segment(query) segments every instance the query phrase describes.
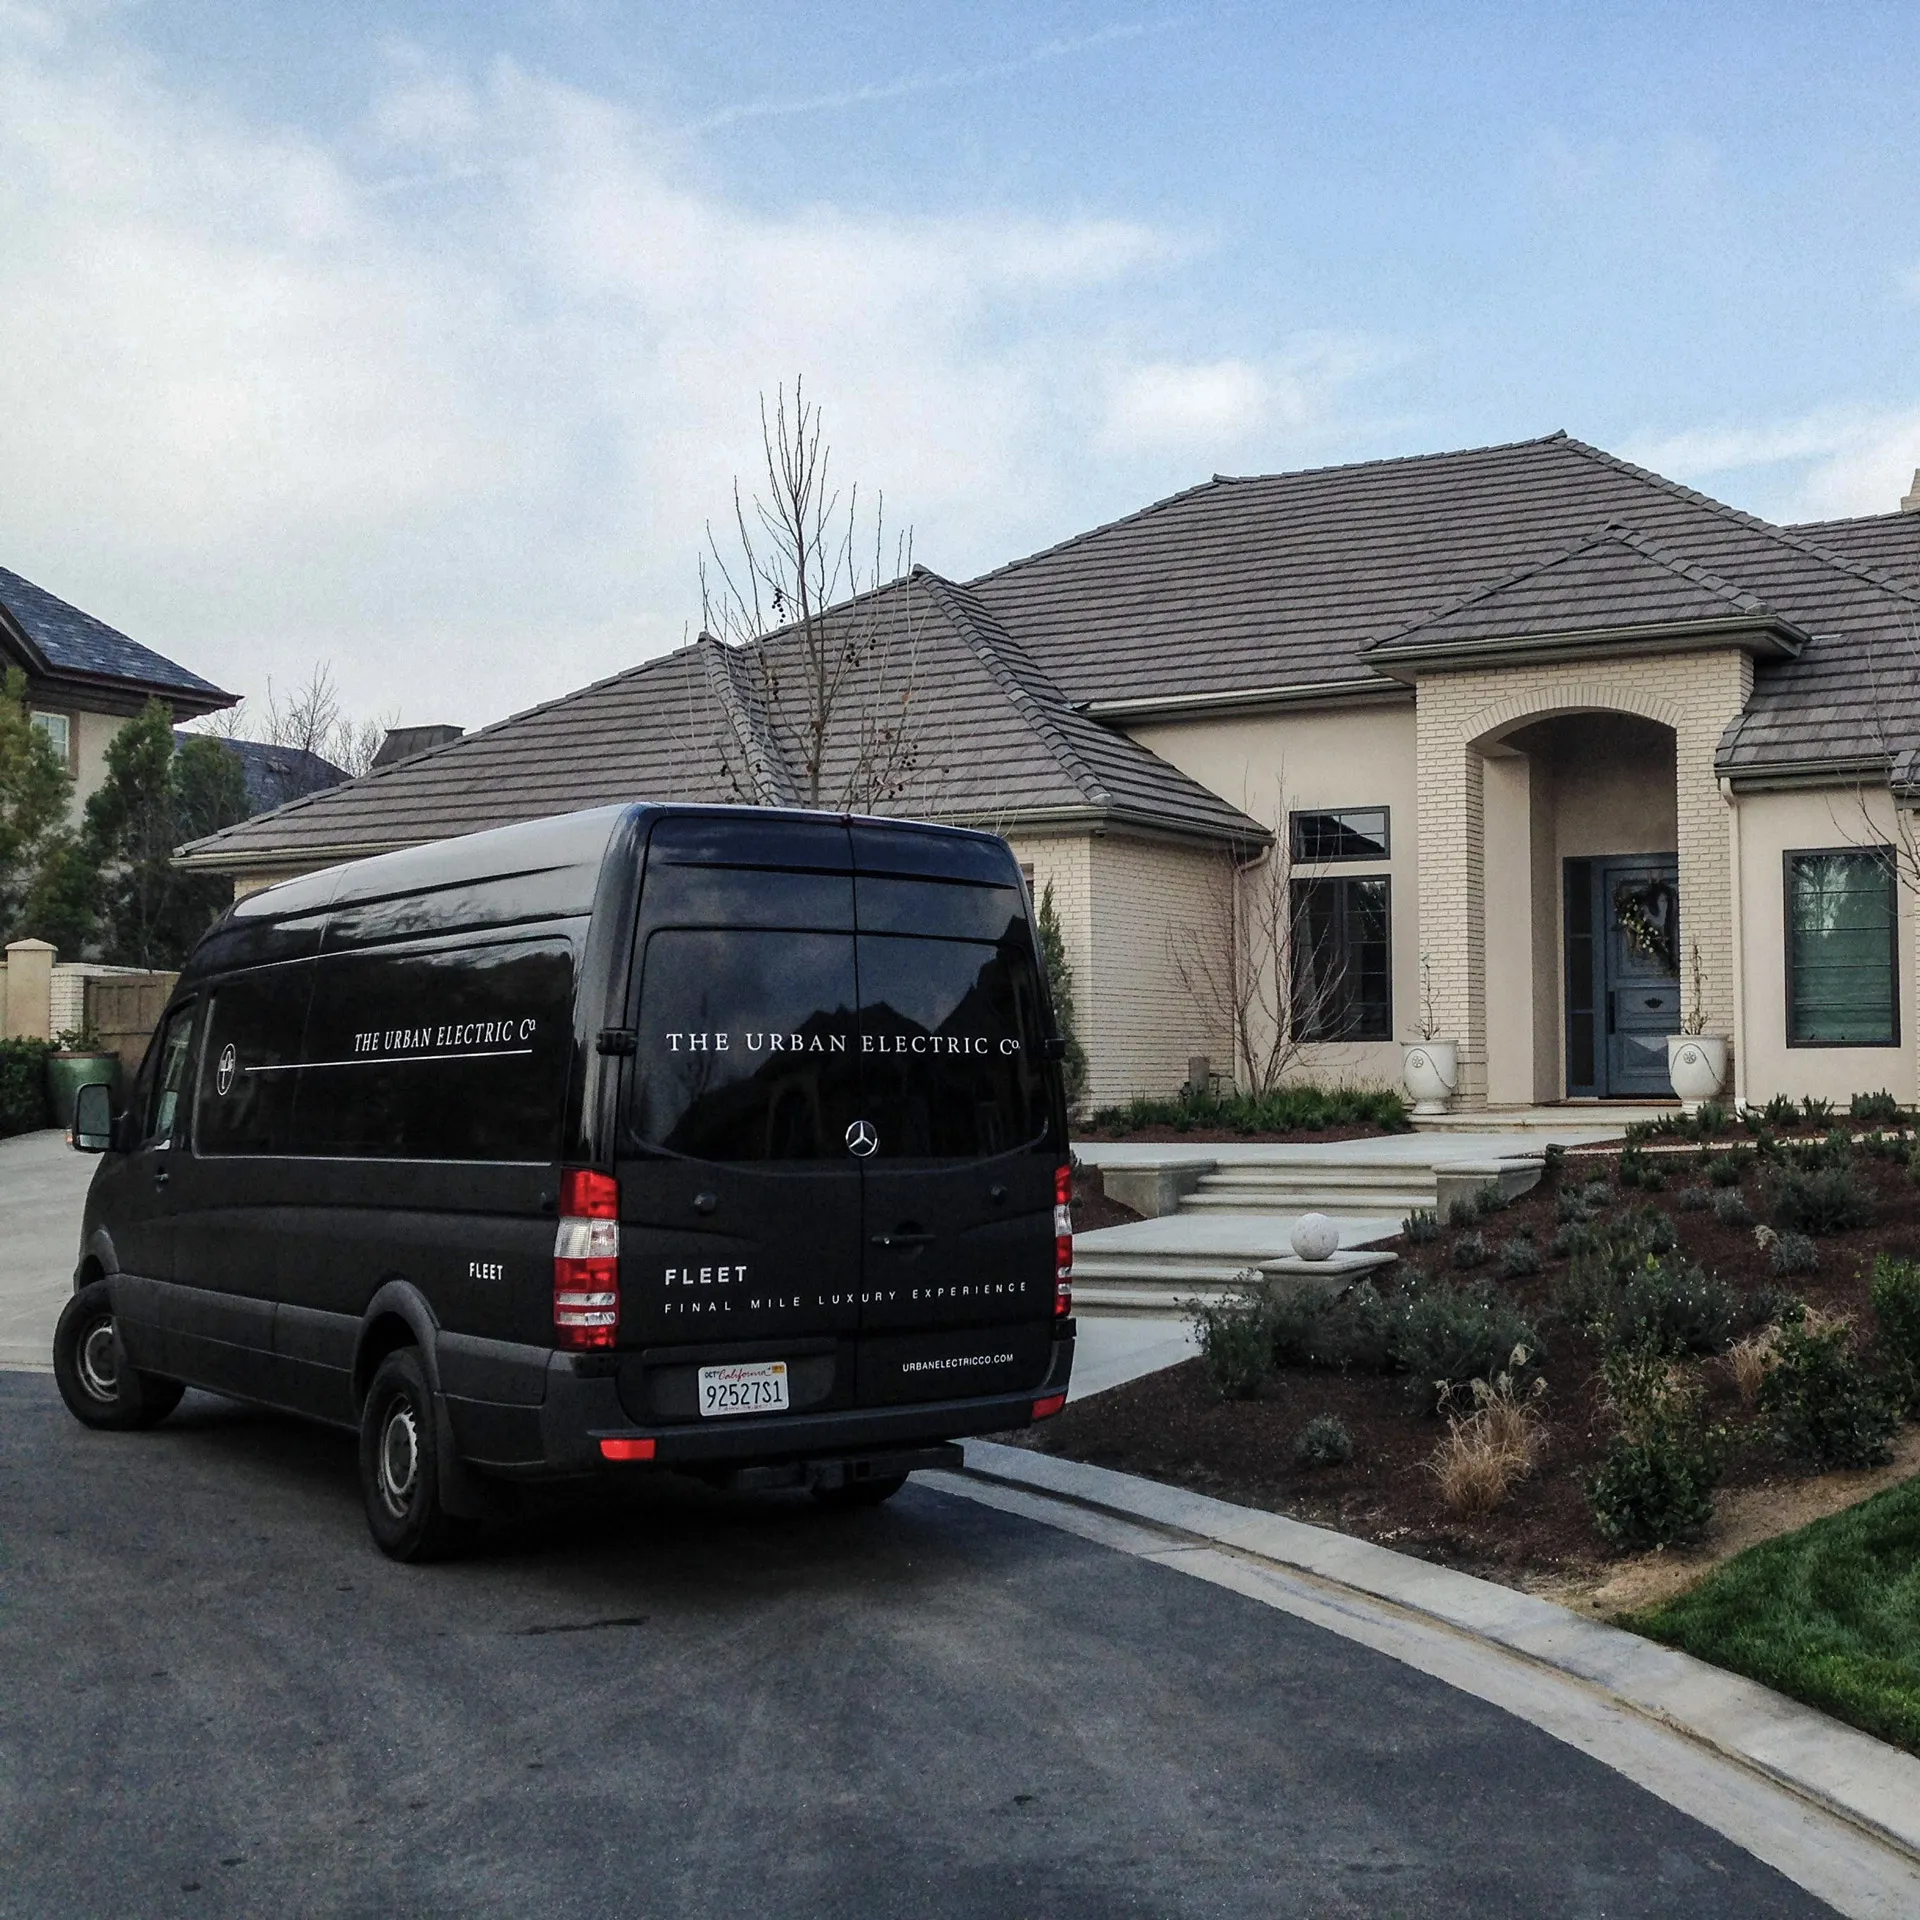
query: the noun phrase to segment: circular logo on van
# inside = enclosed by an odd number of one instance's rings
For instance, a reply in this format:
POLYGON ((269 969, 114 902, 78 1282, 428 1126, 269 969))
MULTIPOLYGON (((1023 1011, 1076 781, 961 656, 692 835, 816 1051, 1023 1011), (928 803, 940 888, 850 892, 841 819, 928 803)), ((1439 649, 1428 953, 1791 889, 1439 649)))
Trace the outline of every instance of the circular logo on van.
POLYGON ((876 1151, 878 1143, 877 1133, 871 1124, 864 1120, 857 1120, 847 1128, 845 1138, 849 1151, 857 1157, 869 1157, 876 1151))
POLYGON ((228 1095, 234 1078, 236 1066, 236 1052, 233 1043, 228 1043, 223 1048, 218 1058, 216 1070, 216 1082, 218 1093, 222 1096, 228 1095))

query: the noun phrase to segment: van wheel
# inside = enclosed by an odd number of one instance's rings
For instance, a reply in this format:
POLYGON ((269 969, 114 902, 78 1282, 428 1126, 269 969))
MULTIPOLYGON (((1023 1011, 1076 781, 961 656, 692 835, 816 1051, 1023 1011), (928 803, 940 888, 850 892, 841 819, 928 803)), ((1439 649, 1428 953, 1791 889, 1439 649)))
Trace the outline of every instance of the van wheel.
POLYGON ((473 1526, 446 1513, 440 1502, 438 1448, 432 1394, 417 1349, 406 1347, 386 1355, 375 1372, 361 1415, 359 1456, 363 1495, 370 1528, 382 1553, 402 1562, 422 1562, 447 1557, 471 1538, 473 1526))
POLYGON ((94 1281, 73 1295, 61 1312, 54 1335, 53 1356, 56 1383, 67 1409, 87 1427, 108 1430, 130 1430, 150 1427, 167 1416, 179 1402, 185 1390, 180 1383, 137 1371, 128 1366, 114 1319, 107 1281, 94 1281))
POLYGON ((845 1482, 837 1487, 815 1486, 812 1490, 813 1498, 829 1510, 851 1510, 876 1506, 888 1500, 903 1487, 908 1477, 904 1472, 845 1482))

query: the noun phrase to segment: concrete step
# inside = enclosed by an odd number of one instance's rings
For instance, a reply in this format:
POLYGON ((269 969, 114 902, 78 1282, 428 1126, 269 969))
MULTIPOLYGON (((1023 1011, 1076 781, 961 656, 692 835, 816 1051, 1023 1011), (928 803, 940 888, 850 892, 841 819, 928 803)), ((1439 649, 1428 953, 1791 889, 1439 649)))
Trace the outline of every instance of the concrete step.
POLYGON ((1278 1211, 1298 1214, 1317 1212, 1332 1218, 1403 1218, 1417 1208, 1432 1209, 1437 1201, 1435 1191, 1387 1190, 1301 1190, 1288 1194, 1285 1208, 1279 1207, 1273 1189, 1232 1188, 1199 1192, 1182 1197, 1180 1213, 1239 1213, 1271 1215, 1278 1211))
POLYGON ((1251 1270, 1263 1277, 1308 1277, 1337 1288, 1394 1263, 1395 1255, 1368 1248, 1342 1249, 1326 1262, 1306 1263, 1291 1255, 1254 1256, 1230 1265, 1217 1254, 1210 1257, 1166 1252, 1131 1254, 1113 1252, 1077 1257, 1073 1273, 1075 1312, 1094 1314, 1181 1314, 1196 1304, 1216 1305, 1245 1292, 1258 1281, 1247 1277, 1251 1270))
POLYGON ((1223 1286, 1194 1287, 1177 1294, 1170 1288, 1155 1286, 1130 1286, 1103 1282, 1076 1289, 1074 1303, 1075 1318, 1152 1318, 1183 1317, 1196 1307, 1217 1307, 1237 1296, 1241 1289, 1223 1286))
POLYGON ((1415 1132, 1460 1133, 1564 1132, 1570 1129, 1605 1129, 1619 1133, 1630 1123, 1676 1114, 1682 1110, 1678 1099, 1664 1102, 1628 1103, 1604 1102, 1563 1104, 1522 1108, 1484 1108, 1413 1117, 1415 1132))

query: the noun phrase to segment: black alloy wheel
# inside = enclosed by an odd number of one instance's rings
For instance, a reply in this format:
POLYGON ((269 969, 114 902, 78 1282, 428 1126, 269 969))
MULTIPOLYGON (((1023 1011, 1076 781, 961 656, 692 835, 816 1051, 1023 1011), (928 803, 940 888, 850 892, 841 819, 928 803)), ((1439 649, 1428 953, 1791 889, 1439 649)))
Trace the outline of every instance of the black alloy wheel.
POLYGON ((108 1283, 100 1279, 78 1290, 62 1310, 54 1335, 53 1356, 56 1385, 69 1411, 85 1425, 100 1430, 132 1430, 150 1427, 166 1417, 179 1402, 185 1389, 180 1383, 133 1369, 127 1361, 114 1318, 108 1283))
POLYGON ((362 1408, 359 1449, 360 1477, 370 1530, 383 1553, 401 1562, 424 1562, 448 1556, 465 1544, 474 1531, 472 1524, 449 1515, 441 1504, 439 1488, 439 1449, 432 1394, 418 1349, 408 1346, 386 1355, 377 1369, 362 1408))

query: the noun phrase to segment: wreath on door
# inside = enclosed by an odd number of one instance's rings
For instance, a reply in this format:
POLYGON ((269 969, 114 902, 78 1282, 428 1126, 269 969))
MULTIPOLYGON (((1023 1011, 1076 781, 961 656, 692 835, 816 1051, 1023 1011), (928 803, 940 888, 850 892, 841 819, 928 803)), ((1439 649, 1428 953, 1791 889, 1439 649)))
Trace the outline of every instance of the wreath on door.
POLYGON ((1673 884, 1658 878, 1643 882, 1622 882, 1613 893, 1615 923, 1635 951, 1677 975, 1677 896, 1673 884))

